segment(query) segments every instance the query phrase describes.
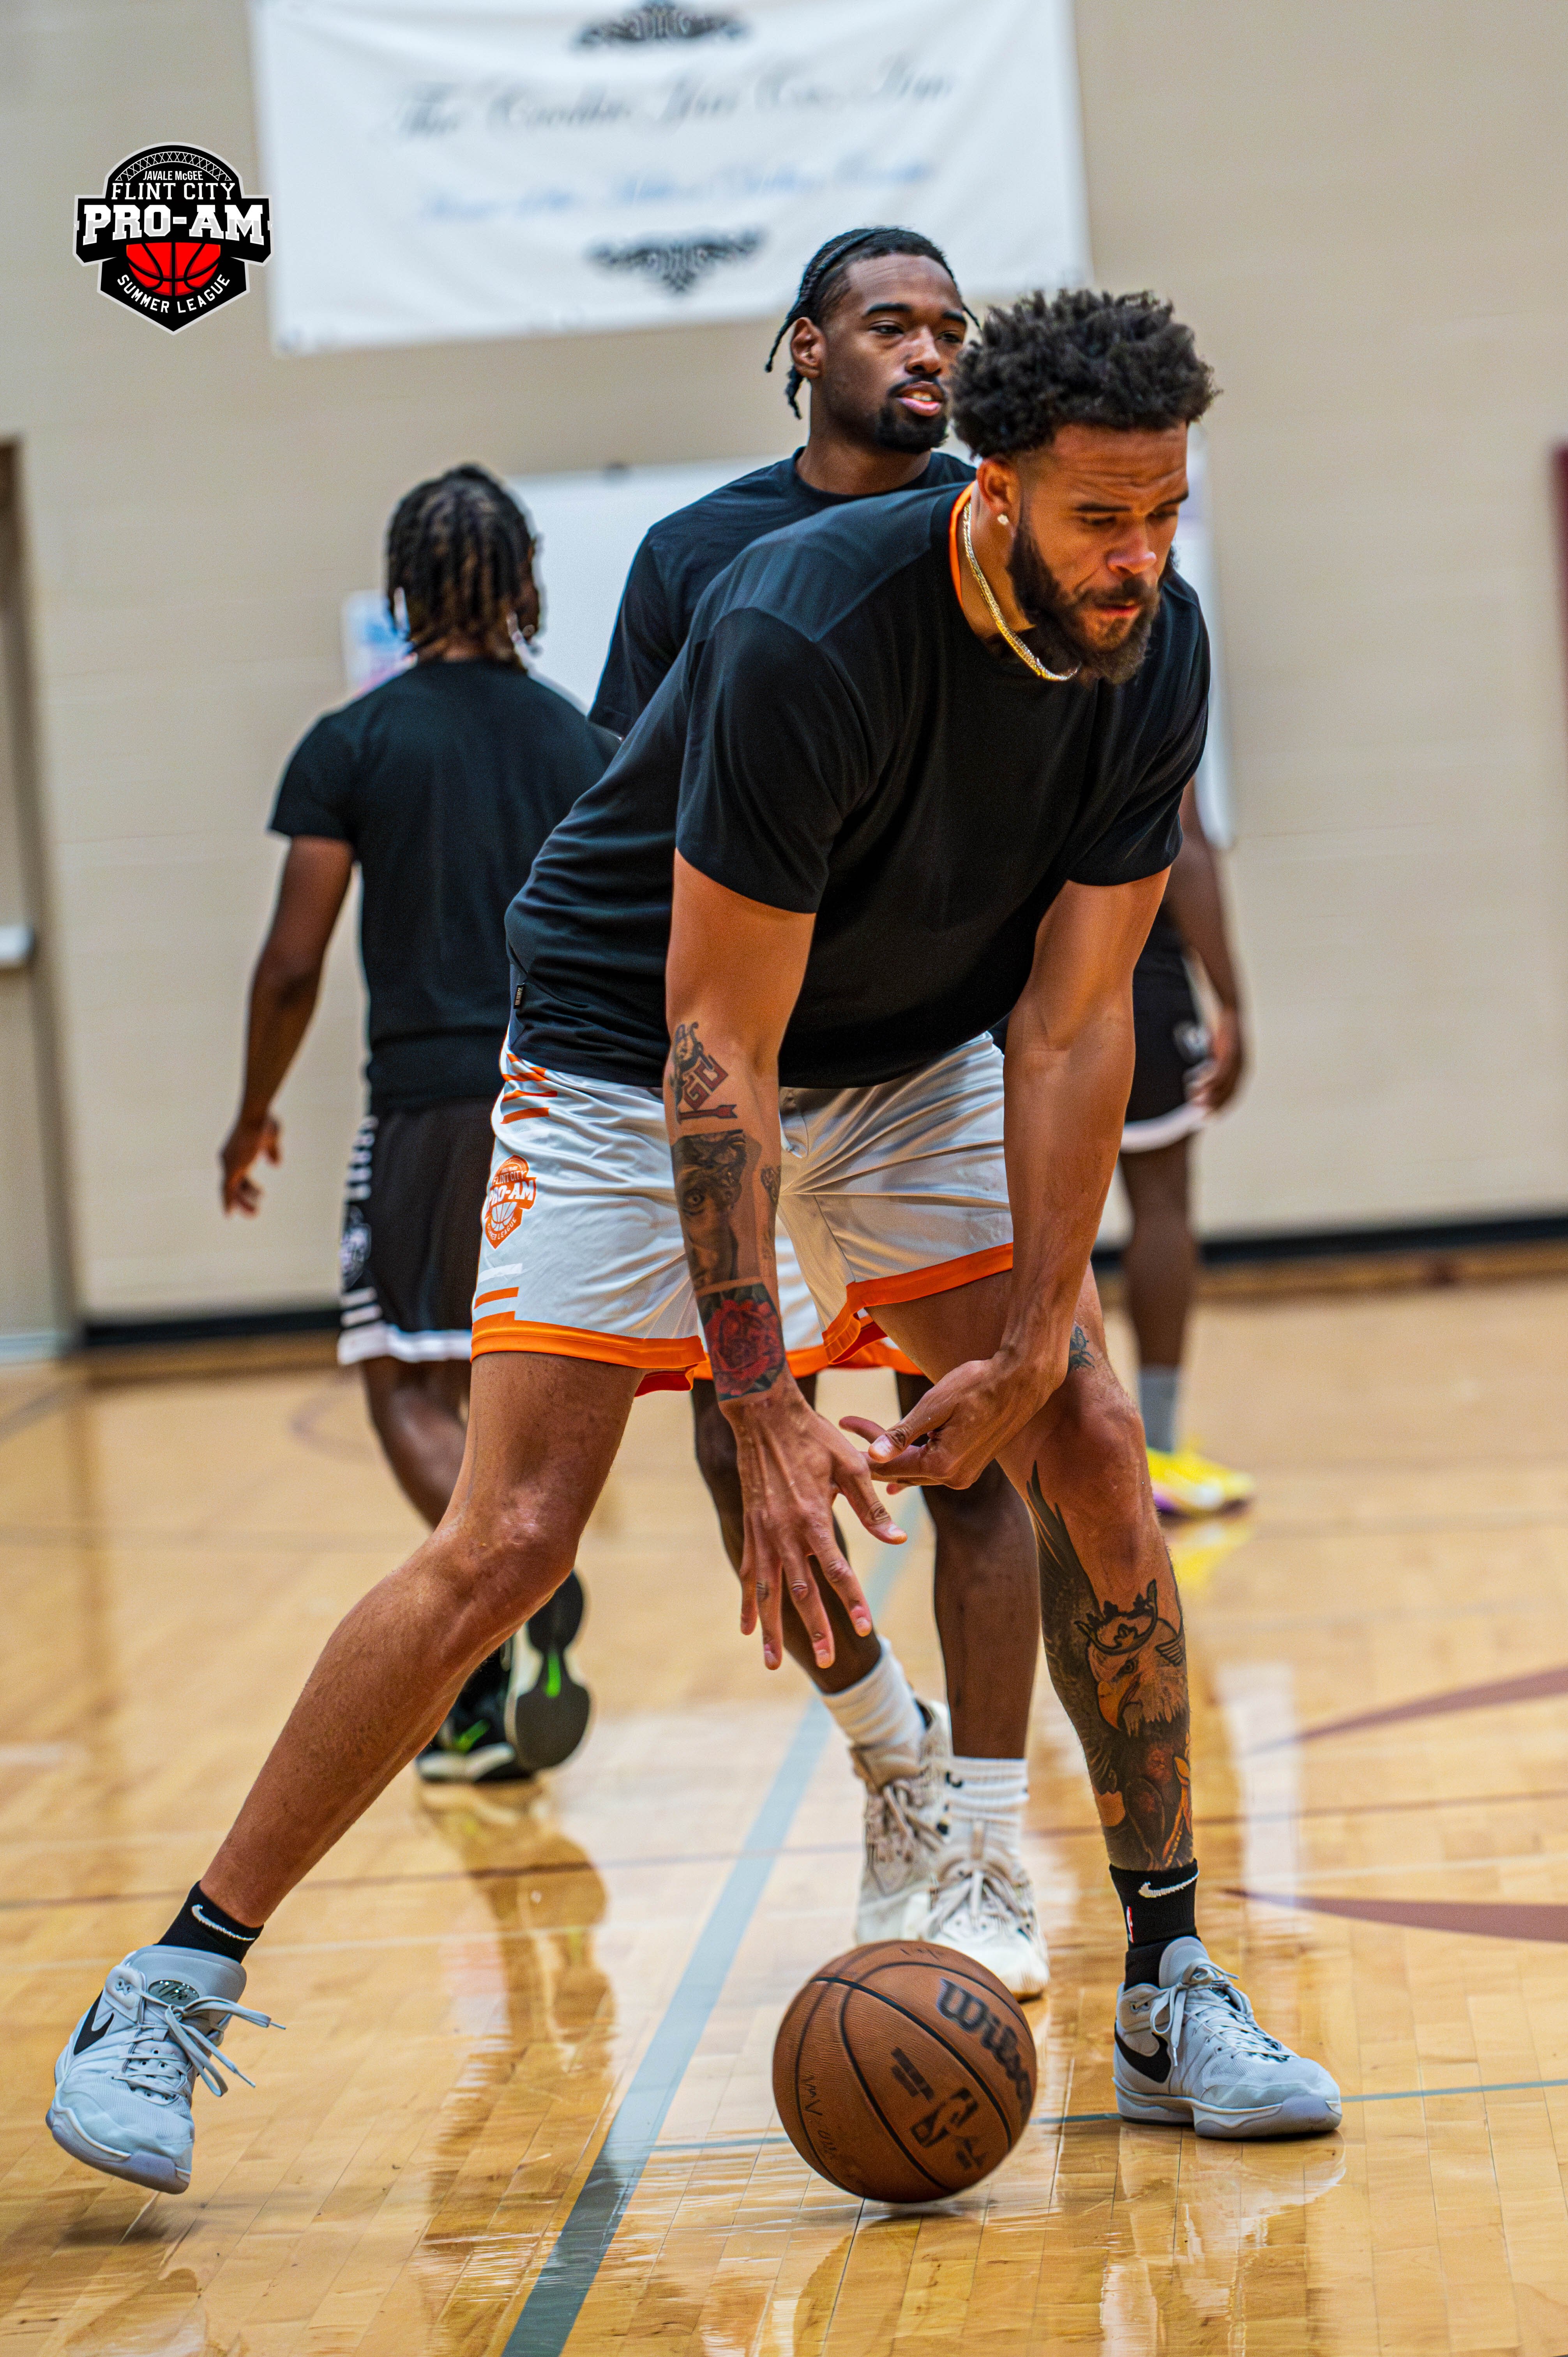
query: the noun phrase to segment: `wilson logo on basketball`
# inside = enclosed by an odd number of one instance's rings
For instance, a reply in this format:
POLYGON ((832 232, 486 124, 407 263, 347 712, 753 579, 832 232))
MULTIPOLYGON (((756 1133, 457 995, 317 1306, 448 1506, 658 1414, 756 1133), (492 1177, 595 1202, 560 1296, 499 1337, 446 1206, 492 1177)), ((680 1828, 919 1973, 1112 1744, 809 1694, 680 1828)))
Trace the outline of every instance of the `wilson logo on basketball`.
POLYGON ((173 333, 246 292, 246 263, 266 263, 271 253, 269 199, 243 195, 238 174, 219 157, 193 146, 167 145, 140 152, 125 159, 108 176, 102 197, 77 198, 75 251, 80 263, 100 264, 100 292, 173 333))
POLYGON ((513 1155, 501 1163, 491 1178, 484 1215, 484 1228, 491 1246, 499 1246, 517 1226, 523 1211, 532 1207, 536 1200, 537 1183, 525 1158, 513 1155))

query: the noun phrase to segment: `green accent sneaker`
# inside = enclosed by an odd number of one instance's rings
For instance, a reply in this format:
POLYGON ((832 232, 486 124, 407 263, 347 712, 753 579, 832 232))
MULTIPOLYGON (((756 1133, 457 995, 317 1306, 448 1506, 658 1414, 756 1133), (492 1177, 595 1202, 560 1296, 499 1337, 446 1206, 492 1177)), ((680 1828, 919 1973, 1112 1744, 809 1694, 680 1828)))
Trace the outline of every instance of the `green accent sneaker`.
POLYGON ((560 1766, 582 1745, 592 1715, 589 1693, 575 1677, 565 1654, 581 1630, 586 1600, 579 1575, 575 1569, 542 1609, 526 1622, 527 1644, 540 1660, 540 1673, 531 1688, 521 1688, 522 1647, 519 1641, 505 1707, 504 1728, 521 1769, 535 1771, 560 1766))

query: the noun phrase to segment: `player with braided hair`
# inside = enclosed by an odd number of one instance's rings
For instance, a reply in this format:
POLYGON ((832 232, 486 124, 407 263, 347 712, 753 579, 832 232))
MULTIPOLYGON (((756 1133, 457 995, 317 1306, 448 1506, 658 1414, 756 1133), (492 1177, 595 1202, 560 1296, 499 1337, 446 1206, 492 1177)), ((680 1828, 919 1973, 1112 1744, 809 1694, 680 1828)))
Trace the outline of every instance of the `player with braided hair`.
MULTIPOLYGON (((765 364, 765 372, 771 373, 780 343, 801 320, 822 330, 850 287, 850 264, 897 256, 924 256, 951 281, 950 266, 943 251, 920 232, 887 224, 843 231, 823 243, 808 262, 792 303, 775 337, 765 364)), ((785 397, 792 413, 799 417, 798 393, 806 378, 790 341, 790 365, 785 382, 785 397)), ((911 439, 895 447, 923 447, 930 445, 911 439)), ((964 306, 964 317, 973 317, 964 306)))
MULTIPOLYGON (((369 1106, 351 1151, 340 1245, 340 1362, 360 1368, 371 1418, 399 1486, 432 1526, 444 1513, 463 1458, 469 1378, 469 1323, 500 1045, 508 1016, 504 912, 548 832, 603 768, 615 741, 526 672, 516 641, 532 640, 542 613, 530 521, 503 484, 479 465, 462 465, 416 485, 398 502, 386 533, 385 595, 389 614, 406 625, 413 667, 315 725, 289 761, 270 824, 290 840, 273 922, 254 972, 242 1108, 221 1154, 223 1208, 253 1217, 263 1199, 252 1166, 282 1158, 274 1101, 309 1024, 328 943, 356 860, 361 868, 360 951, 369 991, 369 1106)), ((511 1641, 481 1663, 419 1762, 427 1779, 477 1781, 514 1776, 571 1749, 586 1724, 586 1697, 564 1671, 554 1697, 521 1691, 528 1657, 511 1641)), ((530 1632, 556 1670, 583 1609, 575 1575, 530 1632)))
POLYGON ((403 601, 410 646, 417 659, 431 651, 460 644, 482 649, 485 658, 515 666, 519 662, 512 630, 532 640, 540 621, 540 599, 532 571, 534 544, 525 513, 501 483, 482 468, 466 464, 416 486, 398 503, 388 530, 386 600, 395 621, 397 601, 403 601))

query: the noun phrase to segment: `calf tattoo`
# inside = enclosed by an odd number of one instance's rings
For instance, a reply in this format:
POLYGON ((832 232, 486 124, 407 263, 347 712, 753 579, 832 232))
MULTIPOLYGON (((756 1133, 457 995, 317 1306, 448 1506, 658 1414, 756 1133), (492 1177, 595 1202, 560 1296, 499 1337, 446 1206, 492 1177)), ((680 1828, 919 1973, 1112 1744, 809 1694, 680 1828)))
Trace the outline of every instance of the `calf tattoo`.
POLYGON ((712 1103, 711 1099, 729 1076, 726 1069, 703 1047, 696 1024, 678 1024, 672 1038, 670 1061, 677 1122, 706 1118, 736 1119, 736 1104, 712 1103))
POLYGON ((1027 1500, 1037 1544, 1044 1641, 1052 1681, 1082 1743, 1112 1864, 1131 1868, 1184 1864, 1193 1855, 1185 1643, 1179 1599, 1173 1602, 1174 1621, 1164 1618, 1155 1578, 1127 1605, 1098 1598, 1059 1512, 1044 1500, 1036 1466, 1028 1482, 1027 1500))

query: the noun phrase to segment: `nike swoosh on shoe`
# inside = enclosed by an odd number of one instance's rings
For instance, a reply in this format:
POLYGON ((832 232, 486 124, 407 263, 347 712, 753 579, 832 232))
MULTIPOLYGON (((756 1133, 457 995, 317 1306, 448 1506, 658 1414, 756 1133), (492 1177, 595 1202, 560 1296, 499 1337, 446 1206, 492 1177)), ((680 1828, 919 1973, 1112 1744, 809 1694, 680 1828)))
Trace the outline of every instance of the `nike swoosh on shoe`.
POLYGON ((1167 2041, 1156 2036, 1156 2052, 1152 2055, 1145 2055, 1131 2048, 1122 2039, 1119 2030, 1113 2033, 1116 2049, 1127 2063, 1145 2078, 1158 2083, 1168 2082, 1172 2066, 1170 2050, 1167 2041))
POLYGON ((94 2018, 102 2002, 101 1997, 84 2018, 72 2050, 78 2056, 83 2054, 107 2036, 114 2024, 115 2015, 113 2007, 109 2008, 108 2017, 101 2026, 95 2026, 94 2018))

